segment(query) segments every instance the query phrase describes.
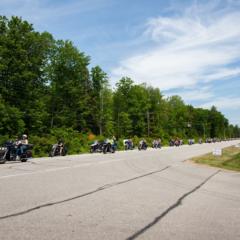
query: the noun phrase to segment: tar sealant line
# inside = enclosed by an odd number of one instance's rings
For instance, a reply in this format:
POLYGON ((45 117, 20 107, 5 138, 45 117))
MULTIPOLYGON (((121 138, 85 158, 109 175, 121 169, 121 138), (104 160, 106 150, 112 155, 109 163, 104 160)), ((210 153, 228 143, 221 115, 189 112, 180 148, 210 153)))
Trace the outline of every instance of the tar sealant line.
POLYGON ((153 219, 150 223, 146 225, 142 228, 127 238, 125 239, 128 240, 134 240, 147 231, 152 227, 158 223, 167 215, 176 208, 182 205, 184 199, 198 190, 204 185, 211 179, 220 172, 222 171, 220 169, 209 176, 202 182, 194 188, 184 194, 173 204, 158 216, 153 219))
POLYGON ((61 204, 88 196, 104 190, 109 189, 113 187, 131 182, 155 174, 162 172, 170 168, 170 166, 166 166, 166 167, 151 172, 145 173, 146 174, 136 176, 132 178, 120 181, 107 184, 103 185, 104 186, 99 187, 94 190, 75 196, 65 199, 53 202, 50 202, 43 204, 27 209, 23 211, 18 212, 3 216, 0 216, 0 220, 4 220, 5 219, 19 216, 24 215, 43 208, 50 207, 52 206, 61 204))

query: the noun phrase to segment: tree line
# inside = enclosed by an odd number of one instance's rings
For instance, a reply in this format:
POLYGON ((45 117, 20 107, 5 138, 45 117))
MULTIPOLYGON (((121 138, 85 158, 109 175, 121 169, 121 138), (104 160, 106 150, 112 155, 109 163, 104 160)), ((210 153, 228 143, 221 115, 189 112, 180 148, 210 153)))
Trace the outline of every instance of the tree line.
POLYGON ((118 81, 114 90, 110 87, 108 75, 98 65, 90 69, 89 65, 91 60, 89 56, 82 52, 69 40, 57 40, 48 32, 39 32, 33 29, 33 25, 17 17, 6 18, 5 16, 0 16, 0 136, 13 136, 25 133, 34 136, 41 136, 49 134, 55 129, 70 129, 79 133, 92 133, 96 135, 110 136, 114 135, 118 138, 132 136, 160 137, 166 139, 173 137, 186 138, 203 137, 217 137, 221 138, 240 137, 240 128, 229 123, 228 119, 213 106, 210 110, 198 108, 185 104, 179 96, 165 98, 159 89, 145 84, 135 84, 131 78, 124 77, 118 81))

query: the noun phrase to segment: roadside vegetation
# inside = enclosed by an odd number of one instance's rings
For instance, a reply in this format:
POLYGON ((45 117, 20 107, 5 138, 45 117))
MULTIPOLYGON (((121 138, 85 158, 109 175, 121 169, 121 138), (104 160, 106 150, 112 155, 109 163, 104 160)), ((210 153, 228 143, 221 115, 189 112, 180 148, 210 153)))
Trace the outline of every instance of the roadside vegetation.
POLYGON ((210 165, 210 166, 222 168, 230 170, 240 171, 240 147, 232 146, 230 147, 224 148, 222 151, 222 156, 215 156, 211 153, 198 157, 192 159, 195 163, 204 164, 210 165))
POLYGON ((34 144, 33 156, 46 156, 51 145, 61 138, 67 145, 69 154, 89 151, 89 145, 92 140, 115 136, 121 150, 122 138, 132 138, 135 144, 139 139, 145 137, 150 143, 153 138, 161 138, 166 145, 171 138, 187 139, 192 138, 196 139, 215 138, 231 138, 240 137, 240 128, 229 123, 228 119, 213 106, 210 110, 198 108, 185 104, 179 96, 164 97, 160 89, 144 84, 135 84, 133 80, 126 76, 118 80, 114 89, 110 85, 109 76, 98 66, 90 67, 91 58, 83 52, 69 40, 57 40, 48 32, 37 32, 30 23, 18 17, 13 17, 9 19, 4 16, 0 16, 0 144, 9 139, 13 139, 24 134, 29 135, 29 142, 34 144))

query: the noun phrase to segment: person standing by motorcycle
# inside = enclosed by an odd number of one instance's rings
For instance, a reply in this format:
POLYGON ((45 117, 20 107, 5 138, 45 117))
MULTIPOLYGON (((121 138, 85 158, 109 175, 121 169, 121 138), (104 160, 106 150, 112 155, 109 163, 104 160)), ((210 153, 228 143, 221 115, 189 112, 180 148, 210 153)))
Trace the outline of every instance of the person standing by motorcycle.
POLYGON ((162 147, 162 141, 160 137, 158 140, 159 149, 160 148, 162 147))
POLYGON ((63 149, 64 147, 64 143, 62 139, 59 139, 58 143, 59 151, 60 156, 62 156, 63 149))
POLYGON ((152 148, 157 148, 157 140, 155 138, 152 142, 152 148))
MULTIPOLYGON (((16 136, 15 141, 12 142, 16 152, 16 156, 17 160, 21 158, 20 157, 22 150, 21 149, 22 145, 21 141, 19 137, 17 137, 16 136)), ((9 145, 10 147, 10 144, 9 145)))
POLYGON ((112 144, 111 142, 112 146, 113 150, 114 149, 115 152, 117 148, 117 141, 115 136, 113 135, 111 140, 112 144))
POLYGON ((134 148, 133 140, 132 139, 128 139, 129 146, 132 151, 134 148))
POLYGON ((123 141, 123 145, 126 151, 127 150, 129 149, 129 140, 128 139, 124 139, 123 141))

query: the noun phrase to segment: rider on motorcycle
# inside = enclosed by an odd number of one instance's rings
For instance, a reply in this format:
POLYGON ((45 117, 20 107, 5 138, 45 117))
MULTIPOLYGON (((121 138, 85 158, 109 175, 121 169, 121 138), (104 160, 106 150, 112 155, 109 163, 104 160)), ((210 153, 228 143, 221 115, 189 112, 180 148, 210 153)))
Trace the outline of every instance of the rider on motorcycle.
POLYGON ((124 139, 123 142, 123 144, 125 148, 125 150, 133 149, 134 148, 133 143, 134 142, 130 139, 124 139))
POLYGON ((16 152, 17 158, 20 159, 20 157, 24 152, 25 151, 26 151, 28 143, 28 136, 25 134, 23 134, 21 139, 19 141, 18 137, 15 142, 15 145, 17 149, 16 152))
POLYGON ((141 139, 143 140, 140 140, 138 148, 140 151, 142 149, 146 150, 147 148, 147 143, 145 139, 141 139))
POLYGON ((154 139, 152 143, 152 147, 155 148, 161 148, 161 139, 160 138, 158 139, 154 139))

